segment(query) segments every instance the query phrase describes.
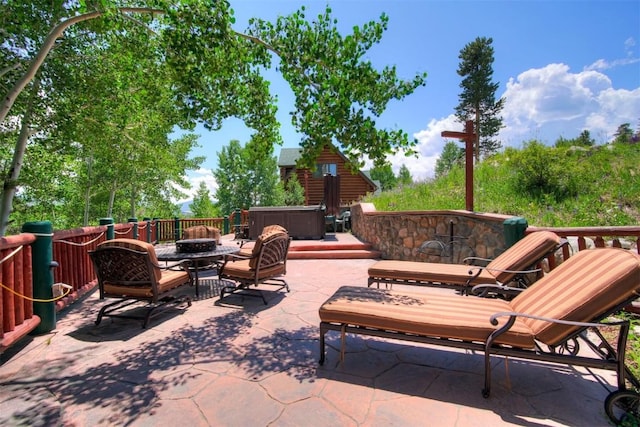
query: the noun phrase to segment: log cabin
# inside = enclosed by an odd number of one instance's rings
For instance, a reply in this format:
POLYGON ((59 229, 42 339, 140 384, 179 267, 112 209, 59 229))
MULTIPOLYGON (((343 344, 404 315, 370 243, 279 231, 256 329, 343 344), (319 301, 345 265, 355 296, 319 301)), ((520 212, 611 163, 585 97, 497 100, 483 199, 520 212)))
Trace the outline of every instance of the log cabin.
POLYGON ((316 167, 314 171, 304 168, 298 169, 295 165, 303 150, 299 148, 281 148, 278 164, 280 172, 280 178, 284 183, 295 173, 305 192, 305 205, 314 205, 323 203, 329 207, 333 203, 327 200, 326 185, 337 183, 337 190, 331 198, 335 197, 339 207, 345 207, 359 200, 368 193, 374 193, 378 191, 379 185, 371 179, 365 171, 352 172, 348 166, 349 161, 336 147, 327 145, 316 160, 316 167), (339 177, 332 179, 327 177, 339 177))

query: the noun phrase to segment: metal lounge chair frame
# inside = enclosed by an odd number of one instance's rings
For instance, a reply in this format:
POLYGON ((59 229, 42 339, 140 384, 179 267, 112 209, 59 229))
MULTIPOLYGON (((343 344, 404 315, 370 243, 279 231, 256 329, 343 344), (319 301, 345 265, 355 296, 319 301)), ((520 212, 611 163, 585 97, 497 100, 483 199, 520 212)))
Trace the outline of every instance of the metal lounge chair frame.
POLYGON ((500 356, 612 370, 616 372, 618 391, 611 393, 605 401, 605 410, 611 418, 614 406, 622 406, 637 412, 640 400, 637 394, 627 389, 627 380, 636 387, 640 384, 625 364, 625 348, 630 325, 629 320, 606 320, 638 297, 640 289, 640 256, 630 251, 614 248, 584 250, 570 258, 532 286, 519 294, 511 301, 470 296, 466 298, 438 293, 412 293, 365 287, 342 287, 320 307, 320 365, 325 362, 325 334, 329 331, 341 332, 340 360, 343 360, 347 333, 425 343, 441 346, 474 350, 484 354, 484 380, 483 397, 489 397, 491 386, 491 356, 500 356), (604 326, 618 328, 617 342, 611 345, 599 330, 604 326), (585 343, 594 353, 580 354, 580 342, 585 343))
MULTIPOLYGON (((378 261, 369 268, 368 286, 375 284, 379 287, 381 283, 386 286, 396 284, 451 288, 455 289, 464 294, 470 294, 475 285, 484 284, 496 284, 502 286, 489 290, 485 288, 482 292, 502 295, 509 297, 527 287, 542 276, 542 271, 535 266, 544 259, 548 257, 568 243, 550 230, 532 233, 527 235, 485 266, 479 266, 464 264, 450 264, 387 260, 378 261)), ((478 258, 469 258, 470 262, 478 258)))
POLYGON ((251 287, 261 285, 272 285, 289 292, 289 287, 286 281, 282 278, 286 273, 286 260, 291 239, 283 228, 279 226, 267 229, 259 236, 254 245, 250 255, 242 254, 233 254, 227 256, 219 271, 219 279, 234 282, 234 284, 225 286, 221 289, 220 301, 227 295, 239 292, 244 295, 261 297, 266 306, 267 301, 262 291, 251 287))
POLYGON ((177 295, 183 285, 193 285, 193 279, 191 274, 188 270, 186 262, 180 261, 167 266, 162 266, 158 264, 153 245, 133 239, 116 239, 103 242, 93 251, 89 252, 96 273, 100 295, 99 299, 114 298, 118 300, 107 304, 100 309, 95 324, 100 324, 103 317, 110 317, 143 320, 142 327, 146 328, 151 318, 159 314, 166 309, 182 305, 191 306, 191 297, 184 295, 177 295), (144 315, 128 314, 120 310, 141 301, 149 302, 147 309, 144 315))

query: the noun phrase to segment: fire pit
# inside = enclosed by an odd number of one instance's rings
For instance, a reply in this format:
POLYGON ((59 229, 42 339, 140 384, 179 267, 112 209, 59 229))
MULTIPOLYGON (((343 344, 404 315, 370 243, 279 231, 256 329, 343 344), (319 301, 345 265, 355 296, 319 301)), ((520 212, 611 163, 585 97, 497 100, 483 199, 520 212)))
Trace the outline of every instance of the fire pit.
POLYGON ((180 253, 187 253, 206 252, 215 250, 216 246, 216 239, 198 238, 200 239, 190 239, 180 240, 176 241, 176 251, 180 253))

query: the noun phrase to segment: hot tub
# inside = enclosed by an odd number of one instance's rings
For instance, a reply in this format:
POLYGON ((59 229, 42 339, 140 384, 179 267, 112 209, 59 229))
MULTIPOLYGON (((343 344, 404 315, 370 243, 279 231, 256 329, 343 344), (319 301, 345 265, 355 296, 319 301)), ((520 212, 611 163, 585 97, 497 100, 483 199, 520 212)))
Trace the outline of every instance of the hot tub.
POLYGON ((320 206, 286 206, 282 207, 253 207, 249 209, 249 238, 255 240, 262 230, 264 226, 276 224, 283 226, 287 229, 291 238, 296 239, 322 239, 325 235, 325 209, 320 206))

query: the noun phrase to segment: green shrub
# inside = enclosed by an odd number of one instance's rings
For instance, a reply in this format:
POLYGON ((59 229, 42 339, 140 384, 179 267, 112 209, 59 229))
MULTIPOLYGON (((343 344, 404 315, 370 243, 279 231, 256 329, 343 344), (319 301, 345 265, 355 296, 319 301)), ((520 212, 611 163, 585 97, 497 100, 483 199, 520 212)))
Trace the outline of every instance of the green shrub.
MULTIPOLYGON (((526 217, 529 224, 540 226, 558 226, 563 227, 636 225, 640 223, 640 172, 636 172, 640 159, 640 144, 612 144, 590 147, 548 147, 536 142, 529 142, 523 149, 507 148, 501 153, 485 159, 474 167, 474 211, 526 217)), ((383 211, 465 209, 465 167, 455 166, 442 176, 426 182, 416 183, 408 187, 366 197, 364 201, 375 203, 376 209, 383 211)))
POLYGON ((536 141, 530 141, 520 152, 515 152, 509 163, 514 172, 516 188, 527 193, 532 197, 540 199, 552 197, 556 203, 568 198, 576 196, 579 192, 581 175, 580 171, 567 156, 567 161, 560 161, 566 152, 566 149, 548 147, 536 141))

